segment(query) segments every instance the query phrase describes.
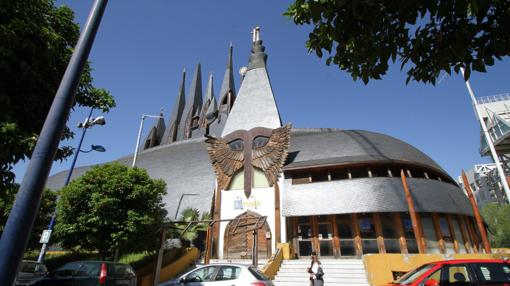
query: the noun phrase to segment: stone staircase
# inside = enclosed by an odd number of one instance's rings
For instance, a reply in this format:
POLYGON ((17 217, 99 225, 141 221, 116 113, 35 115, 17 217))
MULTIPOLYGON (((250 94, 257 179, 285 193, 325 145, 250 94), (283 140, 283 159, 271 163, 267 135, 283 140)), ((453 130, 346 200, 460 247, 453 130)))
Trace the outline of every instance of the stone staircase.
MULTIPOLYGON (((330 286, 334 285, 337 286, 369 286, 369 285, 362 259, 322 259, 321 261, 324 272, 324 286, 330 286)), ((274 282, 275 286, 309 286, 309 275, 306 271, 306 268, 310 266, 310 260, 284 260, 273 282, 274 282)))

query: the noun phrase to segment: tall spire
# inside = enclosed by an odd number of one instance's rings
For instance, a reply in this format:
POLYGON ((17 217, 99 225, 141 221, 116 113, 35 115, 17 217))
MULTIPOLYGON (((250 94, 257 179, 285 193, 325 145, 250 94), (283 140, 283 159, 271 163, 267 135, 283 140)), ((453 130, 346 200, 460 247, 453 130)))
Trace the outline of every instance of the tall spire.
POLYGON ((265 49, 260 38, 260 28, 256 27, 253 32, 253 46, 248 69, 245 75, 237 97, 236 102, 229 115, 222 133, 222 137, 236 130, 249 130, 256 127, 275 128, 281 127, 281 120, 274 96, 272 90, 268 74, 267 75, 266 64, 267 56, 264 52, 265 49))
POLYGON ((233 53, 233 47, 231 42, 229 49, 228 59, 227 66, 225 72, 224 77, 220 91, 220 103, 218 119, 219 122, 224 121, 228 115, 234 103, 236 95, 235 84, 234 82, 233 63, 232 57, 233 53))
POLYGON ((214 95, 213 80, 213 76, 212 72, 209 76, 209 78, 206 93, 205 102, 204 102, 200 116, 200 127, 201 127, 205 128, 206 126, 209 122, 208 121, 214 120, 215 117, 216 119, 218 108, 216 99, 214 95))
POLYGON ((179 135, 179 139, 186 139, 191 138, 192 131, 198 127, 199 119, 200 114, 202 105, 202 92, 201 69, 201 65, 202 64, 198 63, 191 85, 190 90, 187 101, 184 115, 186 116, 184 124, 184 128, 182 136, 179 135))
POLYGON ((161 144, 168 144, 173 142, 177 140, 177 135, 178 131, 181 121, 183 112, 185 105, 186 100, 185 99, 185 82, 186 72, 184 68, 182 75, 179 91, 174 104, 172 113, 170 118, 168 122, 168 127, 165 131, 161 144))
POLYGON ((143 150, 151 148, 159 145, 162 143, 162 139, 166 130, 165 129, 165 125, 163 117, 163 109, 161 109, 160 113, 160 117, 151 129, 144 142, 144 145, 143 150))

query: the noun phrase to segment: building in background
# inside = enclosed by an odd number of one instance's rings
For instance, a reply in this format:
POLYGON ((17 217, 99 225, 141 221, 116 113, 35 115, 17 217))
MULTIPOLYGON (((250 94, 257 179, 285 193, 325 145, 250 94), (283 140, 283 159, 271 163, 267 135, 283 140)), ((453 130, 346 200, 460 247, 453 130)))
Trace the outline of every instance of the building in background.
MULTIPOLYGON (((507 200, 501 185, 499 176, 497 172, 495 164, 479 164, 474 166, 473 169, 467 170, 465 173, 476 201, 479 209, 488 203, 497 203, 501 205, 505 203, 507 200)), ((458 177, 458 182, 462 189, 465 190, 461 176, 458 177)))
MULTIPOLYGON (((277 170, 276 180, 263 171, 267 162, 254 162, 259 158, 260 148, 269 145, 276 131, 284 128, 278 109, 267 69, 267 53, 255 30, 249 64, 241 69, 241 84, 237 94, 234 82, 231 46, 218 102, 214 94, 213 77, 209 77, 205 98, 202 97, 201 66, 197 66, 187 97, 185 91, 185 76, 183 76, 169 121, 159 120, 150 131, 138 156, 137 166, 146 169, 152 178, 162 178, 167 184, 168 192, 164 198, 169 217, 174 220, 184 208, 193 207, 202 212, 211 212, 215 219, 238 221, 216 223, 212 232, 213 256, 220 258, 250 258, 256 240, 260 258, 269 257, 275 251, 277 243, 290 243, 294 257, 308 257, 313 249, 323 257, 357 257, 370 253, 415 253, 419 251, 417 237, 423 233, 424 253, 466 253, 481 252, 481 240, 475 224, 469 201, 454 179, 427 155, 409 144, 388 135, 369 131, 325 128, 293 128, 288 132, 286 152, 277 151, 279 157, 284 152, 287 158, 277 170), (409 212, 401 172, 406 176, 421 228, 415 233, 409 212), (229 172, 228 182, 215 174, 212 163, 227 160, 234 160, 235 172, 229 172), (206 138, 206 134, 225 141, 229 149, 215 151, 213 161, 206 138), (257 237, 247 230, 245 221, 260 218, 261 228, 257 237), (246 164, 248 153, 252 164, 246 164)), ((60 188, 66 172, 62 172, 48 178, 47 188, 60 188)), ((115 161, 131 166, 133 154, 115 161)), ((74 177, 82 175, 89 167, 75 168, 74 177)), ((282 146, 269 146, 268 151, 282 146)))

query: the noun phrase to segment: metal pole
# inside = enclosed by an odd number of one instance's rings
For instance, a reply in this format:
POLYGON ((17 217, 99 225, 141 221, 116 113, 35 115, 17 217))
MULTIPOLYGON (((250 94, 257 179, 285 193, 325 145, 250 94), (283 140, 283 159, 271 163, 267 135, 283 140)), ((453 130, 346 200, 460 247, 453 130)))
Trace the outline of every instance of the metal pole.
MULTIPOLYGON (((63 186, 67 186, 69 184, 71 176, 75 166, 81 147, 87 128, 87 124, 91 117, 93 112, 94 108, 91 108, 89 115, 85 120, 85 122, 79 143, 76 150, 72 163, 67 175, 66 179, 63 186)), ((50 222, 48 226, 48 230, 52 231, 53 230, 57 214, 57 206, 55 206, 50 222)), ((37 262, 43 262, 46 251, 46 250, 48 243, 43 243, 38 258, 37 262)), ((57 204, 60 199, 60 195, 58 195, 56 199, 56 204, 57 204)))
POLYGON ((163 228, 161 232, 160 243, 160 247, 158 251, 157 258, 156 266, 155 268, 154 275, 153 286, 158 286, 159 284, 160 273, 161 269, 164 251, 164 249, 166 238, 166 230, 163 228))
POLYGON ((74 101, 75 93, 79 83, 83 69, 89 54, 103 14, 107 4, 107 0, 96 0, 76 46, 44 124, 16 198, 3 232, 0 242, 0 285, 12 286, 31 232, 35 218, 39 209, 42 193, 70 111, 74 101))
POLYGON ((137 156, 139 147, 139 145, 141 138, 141 134, 143 127, 144 120, 146 116, 144 115, 142 115, 140 123, 139 131, 138 132, 137 141, 135 149, 133 158, 132 167, 135 167, 136 165, 137 156))
MULTIPOLYGON (((508 200, 510 203, 510 188, 506 179, 506 176, 503 170, 502 166, 495 149, 493 142, 478 106, 474 93, 470 85, 469 80, 466 80, 465 82, 469 93, 479 122, 483 131, 484 136, 490 149, 492 157, 496 166, 500 179, 502 185, 508 200)), ((462 74, 464 75, 464 70, 462 67, 461 70, 462 74)))

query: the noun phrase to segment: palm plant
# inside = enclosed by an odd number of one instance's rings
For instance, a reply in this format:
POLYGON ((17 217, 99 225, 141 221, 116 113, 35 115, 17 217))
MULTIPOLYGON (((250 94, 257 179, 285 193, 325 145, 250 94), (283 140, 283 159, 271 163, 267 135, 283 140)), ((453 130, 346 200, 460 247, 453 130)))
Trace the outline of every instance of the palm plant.
POLYGON ((198 209, 192 208, 186 208, 181 214, 180 221, 187 222, 185 225, 185 223, 177 225, 177 228, 180 230, 182 239, 189 241, 190 246, 193 247, 193 241, 197 238, 200 231, 206 231, 208 226, 208 222, 201 222, 199 221, 209 220, 211 215, 207 212, 202 213, 201 218, 198 209), (188 224, 191 222, 195 222, 190 225, 188 224))

